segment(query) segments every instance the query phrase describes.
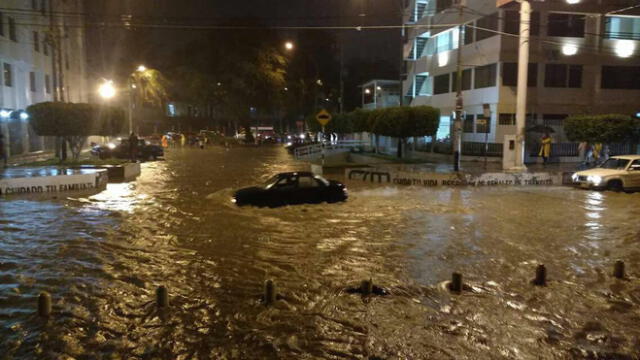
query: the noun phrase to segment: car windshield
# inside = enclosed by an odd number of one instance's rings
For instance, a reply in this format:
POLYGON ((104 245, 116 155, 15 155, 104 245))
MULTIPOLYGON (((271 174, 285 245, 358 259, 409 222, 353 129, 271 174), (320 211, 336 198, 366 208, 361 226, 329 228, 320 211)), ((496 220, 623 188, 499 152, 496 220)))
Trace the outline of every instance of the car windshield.
POLYGON ((630 160, 624 159, 622 159, 610 158, 601 165, 600 167, 606 169, 612 169, 621 170, 625 169, 628 164, 630 160))
POLYGON ((277 183, 280 178, 279 175, 275 175, 267 180, 264 184, 264 188, 267 189, 271 188, 272 187, 277 183))

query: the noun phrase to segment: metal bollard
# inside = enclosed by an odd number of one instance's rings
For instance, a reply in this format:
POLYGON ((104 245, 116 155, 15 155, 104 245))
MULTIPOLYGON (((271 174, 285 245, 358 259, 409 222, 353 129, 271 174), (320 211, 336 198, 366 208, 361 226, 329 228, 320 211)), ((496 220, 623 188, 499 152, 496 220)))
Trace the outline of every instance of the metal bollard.
POLYGON ((535 279, 531 282, 535 285, 538 286, 545 286, 547 282, 547 273, 545 265, 541 264, 537 266, 536 271, 535 279))
POLYGON ((620 260, 615 261, 613 276, 616 278, 620 279, 624 279, 625 277, 625 265, 624 261, 620 260))
POLYGON ((276 301, 277 297, 277 290, 276 285, 273 280, 269 279, 270 280, 265 281, 264 290, 264 302, 266 305, 270 305, 274 303, 276 301))
POLYGON ((449 290, 453 292, 461 292, 463 288, 462 274, 458 273, 459 272, 456 272, 452 273, 452 279, 450 284, 449 285, 449 290))
POLYGON ((373 292, 373 283, 371 278, 368 280, 364 280, 361 282, 361 286, 360 288, 362 295, 371 295, 373 292))
POLYGON ((47 292, 42 292, 39 294, 38 301, 38 315, 41 317, 48 317, 51 315, 52 309, 52 302, 51 295, 47 292))
POLYGON ((161 308, 167 307, 169 304, 168 291, 166 287, 164 286, 159 286, 156 290, 156 305, 161 308))

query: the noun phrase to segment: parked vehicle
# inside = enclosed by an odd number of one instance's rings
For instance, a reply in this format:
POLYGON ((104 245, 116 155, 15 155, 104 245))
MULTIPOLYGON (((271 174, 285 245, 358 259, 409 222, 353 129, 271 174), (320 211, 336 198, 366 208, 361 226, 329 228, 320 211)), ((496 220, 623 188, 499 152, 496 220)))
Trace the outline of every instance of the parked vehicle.
POLYGON ((604 189, 615 191, 636 191, 640 190, 640 155, 625 155, 623 156, 615 156, 610 158, 598 167, 578 172, 572 175, 572 179, 575 184, 582 188, 603 190, 604 189))
MULTIPOLYGON (((106 145, 94 145, 91 150, 91 154, 100 158, 101 159, 105 159, 113 157, 123 159, 128 159, 130 155, 129 139, 124 138, 118 139, 117 143, 110 143, 106 145)), ((138 142, 137 158, 141 160, 148 160, 152 159, 155 160, 160 157, 164 157, 164 151, 162 147, 158 145, 154 145, 142 139, 141 138, 138 142)))
POLYGON ((324 202, 331 203, 345 201, 348 197, 346 186, 334 180, 327 180, 320 176, 315 175, 309 172, 290 172, 276 175, 271 178, 262 186, 251 187, 242 189, 236 191, 232 200, 237 206, 251 205, 261 207, 276 207, 288 205, 307 204, 316 204, 324 202))

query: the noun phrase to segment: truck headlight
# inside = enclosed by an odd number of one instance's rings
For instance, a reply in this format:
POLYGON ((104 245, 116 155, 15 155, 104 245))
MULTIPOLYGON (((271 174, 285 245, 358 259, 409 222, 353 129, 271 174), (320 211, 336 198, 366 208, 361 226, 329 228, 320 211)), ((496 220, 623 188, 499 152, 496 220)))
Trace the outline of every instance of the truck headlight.
POLYGON ((598 176, 590 176, 586 179, 590 182, 597 186, 598 185, 602 182, 602 177, 598 176))
POLYGON ((108 148, 112 150, 116 148, 116 145, 112 143, 109 143, 107 146, 108 148))

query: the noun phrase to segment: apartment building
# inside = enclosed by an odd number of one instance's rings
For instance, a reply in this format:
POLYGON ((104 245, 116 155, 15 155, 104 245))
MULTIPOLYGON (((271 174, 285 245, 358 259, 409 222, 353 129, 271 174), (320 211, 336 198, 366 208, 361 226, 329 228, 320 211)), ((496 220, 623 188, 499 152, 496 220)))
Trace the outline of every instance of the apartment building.
MULTIPOLYGON (((502 143, 505 135, 515 134, 516 93, 519 25, 519 4, 514 2, 501 8, 492 0, 413 0, 405 20, 408 29, 405 47, 407 78, 402 84, 406 102, 413 106, 428 105, 441 109, 442 118, 437 137, 443 140, 451 135, 452 114, 456 103, 457 53, 461 49, 463 104, 463 141, 502 143), (489 119, 484 119, 483 104, 488 104, 492 114, 489 119), (462 1, 462 16, 458 9, 462 1), (459 31, 463 31, 460 45, 459 31)), ((567 115, 583 113, 623 113, 632 115, 640 112, 640 9, 636 0, 546 0, 531 1, 532 9, 527 114, 527 126, 546 125, 555 130, 554 136, 559 143, 565 140, 562 123, 567 115)))
POLYGON ((25 110, 31 104, 47 101, 88 102, 89 90, 86 70, 84 4, 82 0, 3 0, 0 10, 0 128, 4 137, 6 149, 10 155, 31 152, 53 147, 52 139, 45 139, 36 135, 29 125, 29 120, 25 110))
POLYGON ((360 86, 362 90, 362 101, 361 108, 363 109, 370 110, 389 107, 398 106, 400 105, 400 84, 399 80, 393 80, 375 79, 366 82, 360 86))

